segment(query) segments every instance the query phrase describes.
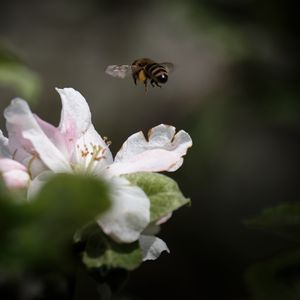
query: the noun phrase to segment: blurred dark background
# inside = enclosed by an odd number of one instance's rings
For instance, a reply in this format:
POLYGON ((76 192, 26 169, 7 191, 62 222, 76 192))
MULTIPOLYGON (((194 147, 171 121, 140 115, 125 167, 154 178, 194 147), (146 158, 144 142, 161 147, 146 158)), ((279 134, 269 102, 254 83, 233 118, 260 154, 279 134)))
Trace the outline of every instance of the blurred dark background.
MULTIPOLYGON (((111 147, 114 154, 129 135, 140 130, 146 130, 160 123, 171 124, 190 133, 194 143, 187 156, 183 167, 171 176, 177 180, 184 194, 192 199, 192 206, 178 211, 164 227, 160 235, 172 250, 170 255, 163 254, 156 262, 145 262, 141 268, 133 272, 123 294, 133 299, 252 299, 243 277, 248 267, 294 246, 293 242, 274 235, 248 228, 243 221, 260 213, 262 209, 286 202, 299 201, 300 150, 299 57, 300 10, 298 1, 219 0, 135 1, 58 0, 46 1, 25 1, 9 0, 0 3, 0 42, 2 48, 14 53, 27 69, 23 77, 6 80, 0 65, 0 111, 4 109, 14 96, 22 96, 32 103, 32 110, 48 121, 57 124, 60 116, 60 100, 53 87, 72 87, 80 91, 89 102, 95 126, 99 133, 109 137, 113 143, 111 147), (167 84, 161 88, 152 88, 145 94, 142 84, 135 87, 131 79, 119 80, 105 75, 104 70, 108 64, 129 64, 139 57, 149 57, 159 62, 172 61, 176 67, 167 84)), ((1 129, 5 126, 4 118, 0 118, 1 129)))

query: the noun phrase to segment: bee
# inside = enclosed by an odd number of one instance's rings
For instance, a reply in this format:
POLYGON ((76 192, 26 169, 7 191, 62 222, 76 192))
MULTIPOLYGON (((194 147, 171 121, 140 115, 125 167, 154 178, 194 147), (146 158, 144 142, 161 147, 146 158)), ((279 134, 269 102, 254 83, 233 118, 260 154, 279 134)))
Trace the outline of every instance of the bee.
POLYGON ((164 84, 168 81, 169 73, 173 70, 174 66, 172 63, 168 63, 166 62, 162 63, 158 63, 148 58, 143 58, 135 60, 131 65, 109 65, 105 70, 106 73, 114 77, 121 78, 122 79, 131 75, 135 84, 137 84, 137 81, 141 81, 145 86, 145 90, 146 92, 149 80, 152 87, 161 87, 160 84, 164 84))

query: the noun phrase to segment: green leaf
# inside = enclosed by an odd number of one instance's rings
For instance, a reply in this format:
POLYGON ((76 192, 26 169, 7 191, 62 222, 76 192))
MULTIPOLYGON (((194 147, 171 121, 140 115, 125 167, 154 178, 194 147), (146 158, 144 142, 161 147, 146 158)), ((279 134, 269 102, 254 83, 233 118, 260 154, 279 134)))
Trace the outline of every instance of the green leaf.
POLYGON ((276 256, 266 261, 254 265, 249 268, 245 274, 246 284, 253 295, 255 300, 296 300, 300 299, 299 280, 300 256, 300 248, 294 251, 276 256))
POLYGON ((270 231, 295 239, 299 241, 300 239, 300 203, 292 203, 288 204, 284 204, 271 208, 265 209, 260 215, 255 218, 246 221, 246 225, 256 228, 270 231))
POLYGON ((56 216, 56 219, 66 223, 66 226, 73 229, 89 221, 103 212, 110 206, 110 202, 108 194, 108 189, 105 183, 98 178, 86 175, 77 175, 61 174, 56 176, 48 182, 34 200, 32 200, 33 207, 36 211, 35 212, 40 218, 43 213, 43 220, 52 216, 56 216))
POLYGON ((3 239, 5 239, 7 235, 8 230, 16 224, 18 219, 16 214, 15 211, 15 206, 8 192, 0 175, 0 242, 1 246, 3 243, 3 239))
POLYGON ((73 267, 73 255, 72 250, 73 240, 73 236, 76 230, 103 213, 110 205, 106 184, 95 177, 61 174, 55 176, 47 182, 38 195, 29 203, 17 204, 13 207, 15 216, 23 214, 23 221, 17 226, 11 226, 8 230, 9 239, 3 244, 1 244, 0 261, 0 265, 8 267, 8 269, 24 269, 35 266, 47 266, 53 268, 67 269, 73 267))
POLYGON ((35 72, 28 68, 25 63, 23 63, 19 57, 11 51, 0 45, 0 84, 3 86, 7 86, 15 89, 19 96, 24 97, 27 101, 32 102, 36 101, 40 93, 41 89, 41 80, 39 76, 35 72))
POLYGON ((98 224, 92 223, 84 229, 81 235, 81 242, 85 242, 85 250, 83 254, 83 261, 86 266, 91 269, 98 268, 102 268, 113 269, 120 268, 128 270, 132 270, 138 267, 142 262, 142 253, 138 241, 130 244, 118 243, 114 241, 103 233, 98 224))
POLYGON ((21 64, 22 62, 22 60, 11 50, 7 47, 2 44, 0 44, 0 64, 5 64, 3 63, 10 64, 21 64))
POLYGON ((184 197, 177 184, 174 180, 164 175, 155 173, 135 173, 133 174, 125 175, 125 178, 135 185, 141 188, 146 194, 149 198, 151 202, 151 222, 156 221, 182 206, 190 202, 189 199, 184 197))

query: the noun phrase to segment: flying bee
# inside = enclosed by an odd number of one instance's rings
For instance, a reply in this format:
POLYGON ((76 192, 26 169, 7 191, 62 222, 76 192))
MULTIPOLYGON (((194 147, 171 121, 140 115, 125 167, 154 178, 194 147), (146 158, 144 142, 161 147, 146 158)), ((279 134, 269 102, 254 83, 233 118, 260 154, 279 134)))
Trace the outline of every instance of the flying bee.
POLYGON ((168 79, 169 73, 173 70, 174 66, 172 63, 158 63, 150 59, 146 58, 141 58, 143 59, 138 59, 134 61, 131 65, 109 65, 105 70, 106 73, 114 77, 121 78, 122 79, 131 75, 135 84, 139 81, 143 82, 145 86, 145 91, 147 91, 147 85, 149 80, 152 87, 161 87, 160 83, 161 84, 165 84, 168 79))

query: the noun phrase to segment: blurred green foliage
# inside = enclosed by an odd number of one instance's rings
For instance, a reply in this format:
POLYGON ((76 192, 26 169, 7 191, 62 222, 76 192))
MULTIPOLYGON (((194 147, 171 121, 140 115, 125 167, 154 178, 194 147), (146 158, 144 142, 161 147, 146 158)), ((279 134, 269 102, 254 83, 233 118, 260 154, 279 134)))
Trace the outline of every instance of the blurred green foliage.
POLYGON ((0 85, 8 87, 15 90, 18 96, 25 98, 29 102, 33 103, 37 101, 38 98, 41 91, 42 82, 38 74, 30 69, 19 57, 10 50, 0 44, 0 85))
POLYGON ((257 263, 249 268, 245 276, 246 282, 254 300, 298 300, 300 297, 300 279, 297 274, 300 267, 300 248, 295 251, 291 251, 287 253, 281 254, 271 258, 263 262, 257 263))
POLYGON ((246 224, 251 227, 276 233, 278 233, 283 236, 294 239, 296 241, 300 242, 300 203, 293 203, 289 204, 281 204, 281 205, 263 210, 261 214, 255 218, 248 220, 246 224))
POLYGON ((84 225, 92 219, 100 215, 108 208, 110 204, 106 185, 99 180, 94 178, 85 176, 57 175, 47 183, 45 185, 35 199, 29 202, 24 199, 24 203, 16 202, 11 195, 1 189, 1 194, 0 203, 1 207, 0 214, 1 226, 0 237, 1 243, 0 264, 1 270, 5 269, 8 275, 12 272, 17 272, 17 273, 36 268, 49 268, 53 270, 64 272, 74 270, 74 259, 72 252, 73 236, 76 230, 84 225))
MULTIPOLYGON (((228 71, 232 77, 221 90, 222 96, 217 89, 212 92, 208 100, 212 97, 233 105, 233 107, 247 109, 263 120, 269 119, 273 121, 298 123, 300 108, 299 97, 299 68, 300 64, 299 53, 299 46, 296 41, 299 34, 298 17, 298 5, 296 1, 292 1, 288 4, 283 2, 261 1, 252 0, 248 1, 222 1, 218 0, 206 1, 188 0, 190 1, 175 1, 178 7, 186 10, 187 20, 195 30, 208 39, 225 57, 228 71)), ((224 114, 229 111, 224 110, 224 114)))
MULTIPOLYGON (((94 220, 110 207, 109 190, 106 184, 97 178, 86 176, 60 174, 55 176, 46 183, 34 199, 26 200, 22 193, 10 192, 2 185, 0 189, 0 241, 1 245, 0 260, 0 271, 4 273, 6 278, 15 279, 24 277, 26 273, 34 271, 38 274, 52 273, 63 281, 67 278, 74 277, 77 271, 90 273, 95 280, 94 285, 105 284, 105 290, 99 293, 111 293, 112 285, 121 285, 127 277, 126 272, 135 269, 141 264, 143 259, 141 249, 138 241, 128 244, 119 244, 104 234, 99 226, 94 220), (88 269, 83 271, 83 264, 88 269)), ((189 202, 182 194, 176 182, 164 175, 148 173, 137 173, 125 176, 131 183, 143 189, 151 201, 151 221, 156 221, 189 202)))
MULTIPOLYGON (((245 276, 247 285, 255 300, 296 300, 300 298, 300 279, 298 274, 300 267, 300 246, 294 250, 290 250, 285 253, 278 254, 262 262, 255 264, 248 269, 245 276)), ((290 204, 283 204, 270 208, 266 209, 258 216, 247 221, 246 224, 251 227, 280 234, 283 237, 295 240, 299 246, 300 240, 300 203, 292 203, 290 204)))

